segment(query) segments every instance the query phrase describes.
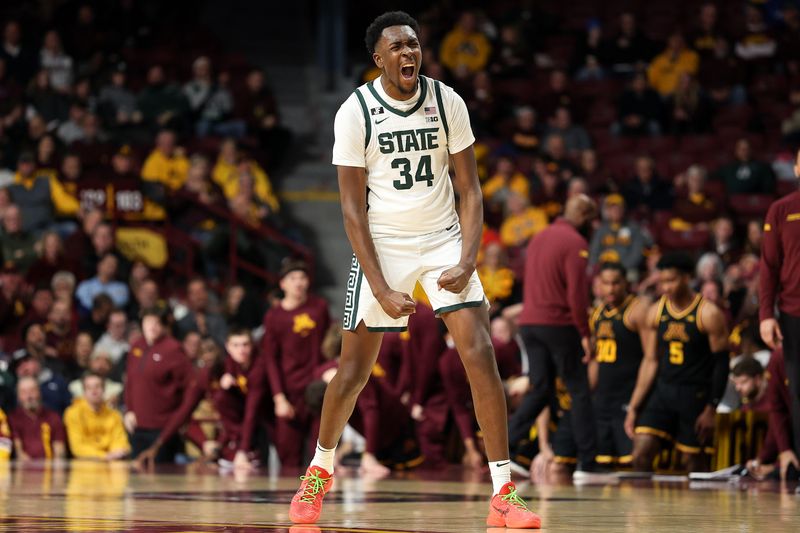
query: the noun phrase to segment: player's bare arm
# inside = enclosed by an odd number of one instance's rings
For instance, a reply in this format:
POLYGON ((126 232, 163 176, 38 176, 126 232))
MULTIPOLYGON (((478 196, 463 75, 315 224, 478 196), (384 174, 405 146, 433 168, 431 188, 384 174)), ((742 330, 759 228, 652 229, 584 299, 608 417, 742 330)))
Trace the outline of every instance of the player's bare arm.
POLYGON ((452 160, 455 172, 453 183, 455 191, 459 198, 458 214, 463 239, 461 256, 459 264, 443 272, 438 281, 439 287, 454 293, 460 293, 466 286, 476 267, 477 255, 480 244, 483 222, 482 197, 475 158, 474 149, 472 145, 462 151, 452 155, 452 160))
POLYGON ((704 301, 699 312, 700 321, 703 329, 707 334, 712 355, 715 359, 713 372, 709 392, 708 403, 701 414, 699 415, 695 424, 695 429, 701 442, 708 441, 714 433, 716 406, 724 393, 728 378, 729 362, 728 342, 729 332, 724 314, 716 305, 708 301, 704 301))
POLYGON ((341 204, 345 230, 354 252, 368 281, 373 293, 383 309, 390 317, 395 318, 412 314, 415 309, 415 303, 410 295, 392 290, 388 285, 381 270, 374 244, 370 232, 367 215, 366 194, 366 173, 364 168, 343 166, 337 166, 341 204))
POLYGON ((625 430, 629 437, 633 439, 636 420, 640 409, 655 379, 658 369, 656 319, 658 315, 658 303, 653 303, 648 306, 640 305, 640 315, 633 316, 637 309, 631 312, 631 320, 640 325, 639 333, 643 350, 643 358, 639 368, 636 385, 629 404, 625 422, 625 430))

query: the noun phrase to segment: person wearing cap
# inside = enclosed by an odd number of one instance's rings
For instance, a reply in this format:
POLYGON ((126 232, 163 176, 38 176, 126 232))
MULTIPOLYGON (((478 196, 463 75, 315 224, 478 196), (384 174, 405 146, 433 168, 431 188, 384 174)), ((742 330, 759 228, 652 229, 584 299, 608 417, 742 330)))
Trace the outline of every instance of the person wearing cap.
MULTIPOLYGON (((765 220, 760 266, 759 311, 761 337, 772 350, 782 346, 790 394, 790 407, 794 454, 791 458, 796 468, 800 469, 800 389, 800 277, 797 272, 800 265, 800 191, 796 191, 772 203, 765 220)), ((794 172, 800 178, 800 151, 798 151, 794 172)), ((782 462, 789 459, 782 458, 782 462)))
MULTIPOLYGON (((123 420, 130 437, 132 451, 131 455, 135 458, 154 443, 174 412, 180 405, 183 397, 194 376, 191 360, 184 353, 181 345, 169 332, 169 312, 167 308, 158 307, 144 310, 141 317, 142 337, 134 343, 128 355, 124 394, 125 412, 123 420)), ((157 463, 172 462, 176 453, 181 452, 181 440, 175 436, 163 444, 155 458, 157 463)))
POLYGON ((66 216, 73 216, 77 214, 80 206, 77 199, 68 194, 59 180, 53 175, 37 173, 34 155, 30 152, 24 152, 19 156, 17 170, 13 182, 8 189, 14 201, 24 212, 23 227, 24 231, 40 232, 52 225, 56 212, 66 216))
MULTIPOLYGON (((281 270, 279 284, 283 294, 279 304, 268 311, 264 318, 264 336, 262 340, 262 355, 265 359, 267 376, 273 397, 276 430, 275 443, 282 467, 299 467, 303 460, 304 442, 316 432, 312 430, 317 422, 306 406, 304 396, 306 387, 311 383, 315 369, 324 362, 322 343, 331 322, 327 301, 309 292, 310 281, 307 264, 297 261, 288 261, 281 270)), ((309 444, 316 444, 310 439, 309 444)))
POLYGON ((595 265, 602 262, 618 262, 622 264, 628 273, 629 279, 636 279, 646 250, 653 245, 653 240, 647 231, 636 223, 626 218, 624 198, 619 194, 610 194, 603 200, 602 217, 602 223, 594 232, 591 241, 589 251, 589 265, 595 265))

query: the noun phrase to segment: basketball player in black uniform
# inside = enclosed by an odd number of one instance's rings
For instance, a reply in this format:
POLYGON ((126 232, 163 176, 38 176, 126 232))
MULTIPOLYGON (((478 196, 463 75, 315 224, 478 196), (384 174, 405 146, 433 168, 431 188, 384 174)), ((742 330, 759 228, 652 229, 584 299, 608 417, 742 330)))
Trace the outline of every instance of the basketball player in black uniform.
POLYGON ((659 283, 663 296, 648 309, 647 324, 656 333, 655 350, 645 350, 635 389, 632 395, 625 423, 626 432, 634 439, 633 466, 638 471, 652 471, 653 462, 663 442, 675 442, 675 448, 683 454, 684 463, 690 471, 708 470, 708 460, 715 422, 716 407, 726 387, 729 361, 727 325, 723 313, 712 303, 704 299, 690 288, 690 281, 694 268, 694 263, 689 256, 681 253, 664 255, 658 264, 659 283))
POLYGON ((639 367, 643 356, 643 338, 652 340, 652 336, 639 336, 647 329, 646 322, 649 302, 629 292, 625 269, 622 264, 615 262, 601 264, 599 275, 599 286, 603 302, 595 308, 590 318, 590 327, 596 342, 596 355, 589 367, 589 378, 594 390, 593 396, 598 435, 598 454, 596 462, 606 464, 630 465, 632 459, 632 440, 625 432, 624 424, 629 401, 633 392, 639 367))

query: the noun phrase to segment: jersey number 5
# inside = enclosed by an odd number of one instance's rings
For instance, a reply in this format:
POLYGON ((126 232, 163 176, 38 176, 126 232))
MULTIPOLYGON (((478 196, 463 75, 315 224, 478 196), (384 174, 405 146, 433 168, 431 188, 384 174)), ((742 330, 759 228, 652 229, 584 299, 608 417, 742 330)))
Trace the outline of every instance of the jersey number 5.
POLYGON ((411 162, 406 158, 397 158, 392 161, 391 167, 395 169, 400 169, 400 174, 403 180, 394 180, 393 185, 398 190, 406 190, 411 188, 415 182, 425 181, 428 187, 432 187, 434 176, 432 172, 431 161, 431 155, 424 155, 420 158, 416 173, 412 178, 411 169, 411 162))
POLYGON ((683 343, 674 341, 669 343, 669 363, 676 365, 682 365, 684 362, 684 348, 683 343))

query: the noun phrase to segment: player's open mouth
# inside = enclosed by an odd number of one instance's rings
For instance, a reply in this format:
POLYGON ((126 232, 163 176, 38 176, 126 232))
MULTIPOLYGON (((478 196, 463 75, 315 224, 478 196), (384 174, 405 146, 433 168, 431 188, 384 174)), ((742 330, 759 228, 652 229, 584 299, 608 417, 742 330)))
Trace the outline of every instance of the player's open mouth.
POLYGON ((414 64, 406 64, 401 66, 401 76, 406 80, 412 80, 414 76, 415 68, 414 64))

